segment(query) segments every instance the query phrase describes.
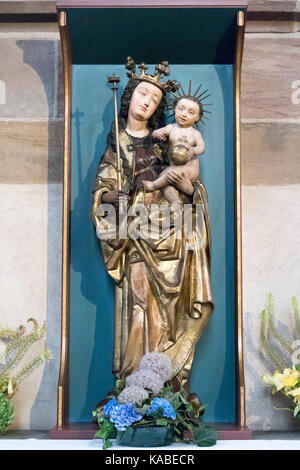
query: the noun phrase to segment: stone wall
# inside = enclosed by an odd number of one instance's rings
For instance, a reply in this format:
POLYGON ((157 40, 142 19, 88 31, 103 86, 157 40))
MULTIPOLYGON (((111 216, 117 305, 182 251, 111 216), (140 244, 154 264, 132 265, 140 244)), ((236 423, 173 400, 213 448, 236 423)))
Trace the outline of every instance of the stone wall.
POLYGON ((265 21, 257 20, 249 21, 246 30, 242 75, 242 136, 243 232, 243 287, 246 400, 247 423, 252 430, 283 430, 297 427, 291 413, 273 410, 274 406, 285 407, 287 402, 270 394, 270 390, 261 383, 261 376, 269 366, 260 353, 259 335, 260 315, 269 292, 274 295, 276 317, 281 330, 286 336, 293 329, 291 298, 294 294, 300 301, 300 251, 298 247, 300 239, 300 57, 299 11, 300 1, 254 1, 249 4, 249 10, 267 12, 265 21))
MULTIPOLYGON (((53 351, 54 359, 23 382, 13 400, 16 417, 12 429, 48 429, 56 424, 56 402, 60 349, 60 293, 61 271, 61 214, 63 143, 63 122, 61 105, 62 82, 59 72, 61 68, 61 55, 58 29, 56 24, 0 23, 0 80, 5 84, 0 101, 0 130, 1 150, 0 183, 1 217, 0 251, 1 265, 0 275, 1 323, 16 327, 32 316, 40 322, 47 322, 47 345, 53 351)), ((31 356, 42 347, 41 341, 29 355, 31 356)))
MULTIPOLYGON (((16 327, 32 316, 47 323, 47 344, 54 354, 54 359, 24 382, 13 400, 16 413, 15 429, 49 429, 56 424, 56 396, 60 351, 61 210, 63 141, 61 54, 58 29, 55 23, 2 23, 0 27, 0 119, 1 155, 0 178, 1 220, 0 250, 1 264, 0 276, 1 322, 16 327)), ((294 429, 295 423, 288 413, 275 411, 272 407, 279 402, 262 383, 260 377, 266 370, 267 365, 259 351, 259 328, 260 314, 269 292, 274 294, 278 320, 283 330, 291 328, 291 295, 298 295, 300 283, 300 157, 299 153, 300 109, 300 96, 296 87, 300 85, 300 25, 299 20, 300 2, 293 0, 251 0, 249 4, 250 17, 246 30, 242 77, 242 143, 243 265, 245 376, 247 389, 247 423, 252 430, 269 429, 294 429)), ((0 21, 3 14, 55 14, 54 1, 42 0, 38 1, 0 1, 0 21)))

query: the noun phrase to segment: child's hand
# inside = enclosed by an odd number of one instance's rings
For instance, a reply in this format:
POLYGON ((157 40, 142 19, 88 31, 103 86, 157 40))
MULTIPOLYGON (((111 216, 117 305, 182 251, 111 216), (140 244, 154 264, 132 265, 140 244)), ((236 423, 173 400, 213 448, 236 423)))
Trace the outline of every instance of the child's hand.
POLYGON ((194 155, 194 151, 193 147, 189 147, 188 154, 188 159, 190 160, 194 155))
POLYGON ((160 140, 165 141, 167 140, 168 134, 164 129, 158 129, 154 131, 153 131, 152 135, 156 138, 160 140))

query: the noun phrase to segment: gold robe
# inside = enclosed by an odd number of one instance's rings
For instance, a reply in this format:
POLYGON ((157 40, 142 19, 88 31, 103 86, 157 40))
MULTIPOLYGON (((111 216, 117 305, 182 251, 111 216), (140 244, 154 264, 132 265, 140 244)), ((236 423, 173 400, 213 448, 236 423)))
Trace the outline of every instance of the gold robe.
MULTIPOLYGON (((150 204, 167 204, 159 190, 149 193, 140 188, 135 191, 126 209, 134 210, 138 204, 143 204, 149 208, 148 222, 152 222, 152 231, 148 237, 135 239, 128 236, 123 240, 100 240, 105 263, 109 274, 115 280, 115 331, 113 371, 117 378, 126 377, 138 368, 141 357, 148 352, 156 351, 166 353, 172 361, 173 377, 177 377, 182 384, 187 381, 193 358, 195 345, 202 333, 213 311, 213 299, 210 281, 210 225, 206 190, 200 179, 194 183, 195 189, 192 200, 180 193, 183 203, 201 204, 203 209, 203 225, 201 230, 196 227, 186 236, 184 229, 179 229, 182 235, 178 237, 178 227, 173 224, 167 234, 162 228, 163 213, 150 212, 150 204), (193 249, 189 249, 189 244, 193 244, 193 249)), ((97 230, 104 218, 95 214, 101 202, 102 194, 107 191, 117 190, 117 170, 116 155, 109 146, 100 162, 94 188, 94 202, 91 214, 97 230)), ((135 173, 135 155, 130 136, 123 130, 120 134, 120 143, 122 162, 122 191, 129 193, 135 173)), ((137 223, 136 217, 132 214, 128 219, 128 233, 131 224, 137 223)), ((144 224, 141 231, 150 227, 144 224)), ((156 151, 159 160, 161 154, 156 151)))

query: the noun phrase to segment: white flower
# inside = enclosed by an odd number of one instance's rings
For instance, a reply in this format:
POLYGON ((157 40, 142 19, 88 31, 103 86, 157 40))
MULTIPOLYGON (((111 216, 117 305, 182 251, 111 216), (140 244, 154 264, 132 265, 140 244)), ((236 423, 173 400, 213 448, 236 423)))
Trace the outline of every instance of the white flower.
POLYGON ((164 383, 161 377, 157 374, 151 370, 138 370, 126 378, 126 384, 130 387, 136 386, 153 391, 154 394, 159 394, 163 387, 164 387, 164 383))
POLYGON ((163 353, 156 352, 152 352, 147 354, 141 359, 139 367, 140 370, 151 370, 160 376, 164 383, 171 378, 172 374, 172 368, 171 361, 167 355, 163 353))
POLYGON ((123 391, 119 394, 118 398, 118 402, 123 404, 130 403, 141 405, 144 400, 148 398, 149 394, 146 390, 141 387, 137 386, 131 386, 123 389, 123 391))

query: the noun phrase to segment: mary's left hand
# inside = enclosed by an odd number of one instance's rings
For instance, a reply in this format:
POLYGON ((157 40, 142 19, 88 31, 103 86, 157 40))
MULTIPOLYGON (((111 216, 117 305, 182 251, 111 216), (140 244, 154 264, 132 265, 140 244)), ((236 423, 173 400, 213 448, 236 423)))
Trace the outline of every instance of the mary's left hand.
POLYGON ((175 170, 170 170, 168 173, 167 179, 170 184, 174 185, 177 189, 185 194, 190 196, 193 195, 194 191, 194 187, 191 182, 190 180, 185 177, 184 173, 182 173, 182 175, 177 174, 175 170))

